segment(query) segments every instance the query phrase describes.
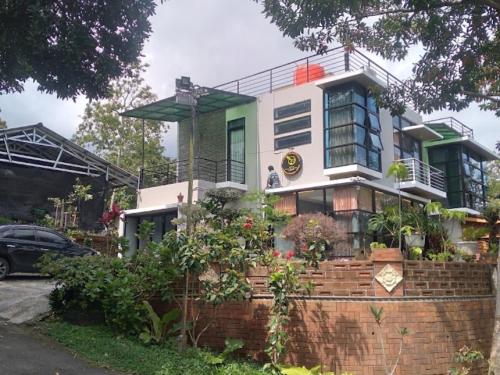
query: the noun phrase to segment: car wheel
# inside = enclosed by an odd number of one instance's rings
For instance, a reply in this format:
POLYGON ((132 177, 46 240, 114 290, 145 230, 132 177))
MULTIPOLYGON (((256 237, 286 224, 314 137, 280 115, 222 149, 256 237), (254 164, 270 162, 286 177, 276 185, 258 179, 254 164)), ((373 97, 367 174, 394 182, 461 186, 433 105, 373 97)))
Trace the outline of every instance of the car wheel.
POLYGON ((4 279, 9 273, 10 268, 9 263, 6 259, 0 257, 0 280, 4 279))

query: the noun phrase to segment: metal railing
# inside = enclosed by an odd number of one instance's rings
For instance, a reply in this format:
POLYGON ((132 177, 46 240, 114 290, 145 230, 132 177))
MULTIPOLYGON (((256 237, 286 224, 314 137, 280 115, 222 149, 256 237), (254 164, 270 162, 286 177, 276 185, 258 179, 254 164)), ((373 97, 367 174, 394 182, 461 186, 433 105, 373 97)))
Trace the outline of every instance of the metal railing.
POLYGON ((472 129, 453 117, 443 117, 445 118, 440 118, 427 121, 424 122, 424 124, 432 125, 433 124, 437 125, 442 124, 450 128, 458 133, 463 136, 469 137, 470 138, 474 138, 473 129, 472 129))
MULTIPOLYGON (((193 162, 193 180, 202 180, 216 183, 229 181, 242 184, 245 184, 245 166, 244 162, 233 160, 221 160, 217 161, 204 158, 195 158, 193 162)), ((188 180, 188 160, 182 160, 158 165, 153 168, 140 170, 139 188, 145 188, 184 182, 188 180)))
POLYGON ((368 70, 377 78, 388 85, 401 85, 403 82, 359 51, 355 49, 347 53, 343 47, 338 47, 329 50, 323 54, 318 54, 312 55, 250 75, 214 87, 215 88, 240 94, 255 96, 274 91, 280 88, 295 84, 295 74, 298 66, 305 68, 306 77, 302 77, 308 82, 321 78, 314 69, 309 69, 311 65, 320 65, 324 70, 324 76, 327 76, 362 69, 368 70))
POLYGON ((428 186, 442 191, 446 191, 445 184, 445 177, 444 172, 421 161, 412 157, 407 159, 402 159, 397 161, 402 163, 406 166, 408 173, 407 177, 402 180, 402 182, 418 182, 428 186))

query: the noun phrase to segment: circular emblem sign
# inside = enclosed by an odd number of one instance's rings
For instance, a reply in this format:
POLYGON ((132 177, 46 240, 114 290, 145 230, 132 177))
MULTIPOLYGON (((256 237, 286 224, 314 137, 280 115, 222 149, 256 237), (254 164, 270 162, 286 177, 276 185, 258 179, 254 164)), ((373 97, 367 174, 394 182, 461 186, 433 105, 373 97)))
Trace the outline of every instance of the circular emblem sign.
POLYGON ((287 175, 295 175, 301 170, 303 162, 301 157, 298 153, 291 151, 286 154, 282 160, 281 164, 283 172, 287 175))

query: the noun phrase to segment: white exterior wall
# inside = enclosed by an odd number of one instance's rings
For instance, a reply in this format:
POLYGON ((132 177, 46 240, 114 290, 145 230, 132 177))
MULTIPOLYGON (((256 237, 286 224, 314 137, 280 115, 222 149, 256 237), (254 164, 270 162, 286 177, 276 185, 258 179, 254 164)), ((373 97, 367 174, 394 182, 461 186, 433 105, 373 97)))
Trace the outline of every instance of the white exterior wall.
MULTIPOLYGON (((158 206, 163 205, 177 204, 178 202, 177 196, 181 193, 184 197, 184 202, 187 202, 188 188, 188 182, 183 182, 167 185, 163 185, 139 190, 137 196, 137 207, 138 209, 158 206)), ((203 197, 205 191, 216 187, 216 184, 202 180, 194 180, 193 185, 193 201, 197 201, 203 197)))
MULTIPOLYGON (((267 166, 272 165, 280 176, 282 187, 287 188, 300 187, 355 175, 355 172, 338 176, 324 176, 324 108, 323 89, 318 86, 314 82, 297 86, 291 86, 280 89, 274 92, 262 95, 258 99, 258 111, 259 131, 261 188, 265 189, 268 173, 267 166), (274 123, 304 116, 311 114, 311 128, 279 135, 281 137, 311 130, 312 143, 291 148, 274 151, 274 123), (274 109, 305 100, 311 100, 311 112, 289 117, 274 121, 274 109), (281 168, 281 161, 284 155, 292 150, 300 154, 303 160, 303 167, 301 172, 297 175, 289 177, 284 175, 281 168)), ((380 109, 381 139, 384 148, 381 153, 382 169, 382 178, 376 181, 391 188, 395 185, 393 179, 385 177, 389 167, 394 160, 394 151, 392 118, 389 110, 380 109)), ((409 110, 402 116, 417 124, 422 122, 421 116, 414 111, 409 110)), ((346 83, 345 78, 339 77, 339 83, 346 83)), ((329 85, 335 86, 334 78, 329 85)), ((367 75, 363 71, 360 75, 367 75)))

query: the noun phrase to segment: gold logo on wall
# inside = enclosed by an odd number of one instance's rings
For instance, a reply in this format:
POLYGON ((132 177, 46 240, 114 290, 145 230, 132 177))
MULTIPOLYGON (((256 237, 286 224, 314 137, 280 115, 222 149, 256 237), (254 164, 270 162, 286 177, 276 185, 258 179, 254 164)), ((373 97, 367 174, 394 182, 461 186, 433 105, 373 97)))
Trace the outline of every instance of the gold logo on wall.
POLYGON ((290 176, 295 175, 302 169, 302 166, 303 162, 301 156, 297 153, 293 151, 291 151, 286 154, 282 160, 281 165, 282 169, 285 174, 290 176))

